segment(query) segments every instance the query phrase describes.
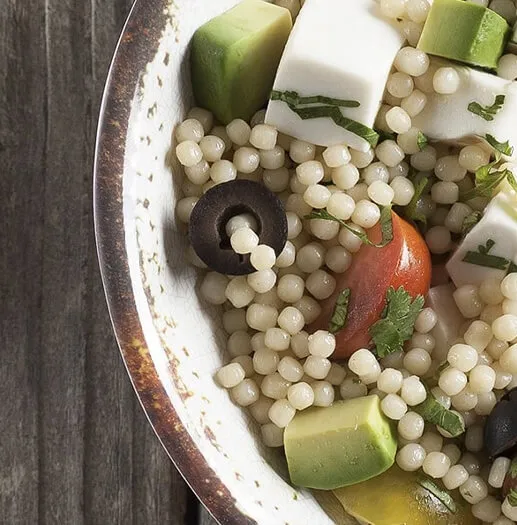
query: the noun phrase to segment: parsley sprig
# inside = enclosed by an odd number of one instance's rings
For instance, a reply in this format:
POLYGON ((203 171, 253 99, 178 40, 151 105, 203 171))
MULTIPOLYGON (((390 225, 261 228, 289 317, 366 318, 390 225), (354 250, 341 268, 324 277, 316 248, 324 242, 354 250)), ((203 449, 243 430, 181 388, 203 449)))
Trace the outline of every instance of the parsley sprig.
POLYGON ((420 222, 423 226, 427 226, 427 218, 422 212, 418 210, 418 203, 421 198, 432 186, 432 179, 427 176, 422 176, 414 180, 414 184, 415 192, 413 197, 407 206, 403 210, 404 215, 409 221, 420 222))
POLYGON ((479 116, 487 121, 493 121, 494 117, 503 106, 505 101, 505 95, 496 95, 494 103, 490 106, 483 106, 477 102, 474 101, 469 104, 467 110, 479 116))
POLYGON ((419 131, 417 135, 417 145, 420 151, 422 151, 428 144, 428 139, 426 135, 420 131, 419 131))
POLYGON ((340 292, 337 298, 333 313, 329 323, 329 332, 334 334, 338 332, 344 328, 346 324, 348 312, 348 307, 350 299, 351 294, 351 290, 348 288, 340 292))
POLYGON ((413 300, 409 293, 402 286, 396 290, 392 287, 389 288, 386 295, 387 304, 382 314, 382 318, 370 327, 369 332, 376 347, 377 356, 381 358, 397 351, 402 350, 404 342, 410 339, 414 330, 414 325, 417 317, 423 308, 424 304, 424 298, 420 295, 413 300))

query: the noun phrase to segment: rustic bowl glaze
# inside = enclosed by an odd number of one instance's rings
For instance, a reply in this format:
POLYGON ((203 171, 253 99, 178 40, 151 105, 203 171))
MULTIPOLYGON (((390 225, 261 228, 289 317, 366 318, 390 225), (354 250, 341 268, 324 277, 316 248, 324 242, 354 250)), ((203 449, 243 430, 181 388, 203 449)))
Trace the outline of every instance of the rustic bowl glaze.
POLYGON ((214 383, 213 374, 224 361, 224 339, 220 311, 204 304, 196 295, 198 276, 185 260, 186 241, 184 228, 177 224, 174 211, 179 192, 179 170, 170 151, 172 131, 192 104, 187 55, 189 41, 196 28, 207 20, 235 4, 238 0, 141 0, 134 6, 117 48, 104 95, 98 135, 95 168, 95 216, 99 258, 110 312, 121 351, 136 391, 152 426, 173 461, 202 501, 221 524, 324 525, 333 523, 311 494, 295 489, 287 483, 285 463, 280 452, 264 449, 257 438, 258 428, 243 410, 232 404, 227 393, 214 383))

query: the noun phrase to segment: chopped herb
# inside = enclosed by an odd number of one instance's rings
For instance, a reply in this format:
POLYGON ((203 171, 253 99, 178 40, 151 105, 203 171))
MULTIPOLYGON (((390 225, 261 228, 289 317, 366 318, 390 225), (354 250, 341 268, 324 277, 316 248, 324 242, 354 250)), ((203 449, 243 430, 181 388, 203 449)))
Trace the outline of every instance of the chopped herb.
POLYGON ((330 320, 329 325, 329 331, 334 334, 338 332, 343 329, 346 323, 348 311, 348 307, 351 294, 351 290, 348 288, 340 292, 337 299, 333 314, 330 320))
POLYGON ((393 228, 391 212, 391 206, 386 206, 381 208, 381 215, 380 220, 382 237, 380 243, 374 243, 368 238, 367 234, 358 231, 344 221, 335 217, 325 210, 314 210, 303 218, 311 220, 313 219, 326 220, 334 221, 338 223, 356 236, 361 239, 362 242, 368 245, 380 248, 385 246, 393 240, 393 228))
POLYGON ((508 269, 507 274, 513 273, 517 273, 517 265, 512 261, 511 260, 508 269))
POLYGON ((505 100, 505 95, 496 95, 494 103, 490 106, 483 106, 476 102, 471 102, 468 106, 468 110, 473 113, 479 116, 487 121, 493 121, 495 116, 499 110, 503 107, 505 100))
POLYGON ((513 488, 512 487, 507 495, 507 497, 508 503, 513 507, 517 507, 517 491, 513 488))
POLYGON ((512 156, 514 149, 509 143, 509 140, 503 143, 498 141, 495 137, 489 134, 486 134, 485 138, 488 143, 498 152, 504 155, 508 156, 512 156))
POLYGON ((396 290, 392 287, 389 288, 386 295, 386 306, 382 314, 382 318, 370 327, 369 332, 376 347, 377 356, 382 358, 389 354, 401 350, 405 341, 409 340, 413 334, 415 322, 424 305, 424 298, 420 295, 413 300, 409 293, 402 286, 396 290))
POLYGON ((457 509, 456 505, 452 497, 448 491, 438 486, 434 481, 427 477, 419 477, 418 484, 427 490, 433 495, 452 513, 456 513, 457 509))
POLYGON ((420 199, 430 187, 432 183, 430 177, 422 177, 414 184, 415 188, 415 192, 413 198, 409 203, 404 209, 404 214, 407 219, 416 222, 420 222, 425 226, 427 223, 427 218, 422 212, 418 210, 417 206, 420 199))
POLYGON ((321 96, 301 97, 295 92, 290 91, 282 92, 274 90, 271 94, 271 100, 277 100, 285 102, 291 110, 299 116, 302 120, 306 120, 318 118, 330 118, 340 127, 356 135, 365 140, 374 148, 377 144, 380 136, 372 129, 356 121, 344 116, 341 111, 340 107, 358 107, 361 103, 354 101, 337 99, 321 96))
POLYGON ((419 130, 417 137, 417 145, 420 151, 422 151, 428 144, 428 139, 425 134, 420 131, 419 130))
POLYGON ((476 224, 480 221, 482 217, 482 213, 478 211, 475 211, 471 213, 464 219, 462 227, 462 235, 464 236, 469 233, 476 224))
POLYGON ((413 410, 420 414, 424 420, 440 427, 449 433, 453 437, 457 437, 465 432, 465 426, 463 418, 457 413, 446 408, 436 399, 432 393, 428 391, 427 399, 422 403, 413 407, 413 410))
POLYGON ((478 251, 468 251, 463 259, 464 262, 480 266, 502 270, 506 270, 506 269, 510 262, 506 259, 489 253, 495 244, 495 241, 488 239, 485 246, 481 245, 478 246, 478 251))
POLYGON ((494 167, 500 160, 500 154, 496 151, 496 159, 488 164, 480 167, 475 174, 475 187, 472 189, 462 194, 462 199, 467 201, 476 197, 482 197, 491 198, 500 184, 507 178, 512 185, 516 182, 511 171, 507 169, 492 171, 494 167))
POLYGON ((379 136, 379 142, 382 142, 386 140, 394 140, 396 139, 396 135, 394 133, 376 129, 375 130, 379 136))

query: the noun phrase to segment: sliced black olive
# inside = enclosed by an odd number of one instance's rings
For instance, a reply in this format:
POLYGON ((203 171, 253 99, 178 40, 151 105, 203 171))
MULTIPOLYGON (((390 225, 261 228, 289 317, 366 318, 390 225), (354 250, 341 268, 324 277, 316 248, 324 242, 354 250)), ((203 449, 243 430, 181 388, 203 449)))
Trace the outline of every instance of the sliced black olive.
POLYGON ((242 214, 250 214, 257 220, 259 242, 273 248, 277 256, 282 252, 287 239, 287 220, 284 207, 279 198, 262 184, 247 180, 236 180, 214 186, 200 198, 192 212, 189 225, 189 234, 191 243, 195 251, 202 261, 210 268, 220 273, 231 275, 243 275, 253 273, 255 270, 251 264, 249 255, 242 255, 235 253, 231 247, 229 238, 226 232, 226 224, 232 217, 242 214))
POLYGON ((484 441, 486 450, 491 458, 501 455, 515 448, 517 444, 517 388, 514 388, 503 396, 494 408, 488 417, 485 427, 485 432, 484 441))

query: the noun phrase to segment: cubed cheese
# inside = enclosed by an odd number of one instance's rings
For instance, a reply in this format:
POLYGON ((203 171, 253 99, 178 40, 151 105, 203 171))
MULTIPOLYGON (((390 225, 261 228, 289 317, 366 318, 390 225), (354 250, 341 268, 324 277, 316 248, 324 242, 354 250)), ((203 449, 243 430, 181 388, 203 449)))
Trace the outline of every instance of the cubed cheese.
MULTIPOLYGON (((274 86, 275 91, 293 91, 304 97, 320 95, 338 99, 359 101, 360 107, 340 109, 345 116, 372 128, 379 109, 388 76, 397 52, 403 44, 404 38, 394 24, 380 16, 378 4, 373 0, 306 0, 303 8, 298 17, 281 60, 274 86)), ((357 135, 342 128, 328 117, 303 120, 290 109, 284 101, 270 101, 266 116, 266 122, 277 127, 281 132, 318 145, 325 146, 345 143, 358 150, 365 151, 369 148, 368 142, 357 135)))
POLYGON ((447 271, 457 287, 467 284, 479 284, 485 279, 493 277, 503 279, 507 269, 498 269, 470 263, 463 260, 469 251, 478 252, 480 246, 485 247, 490 239, 494 243, 489 252, 490 255, 498 256, 517 263, 517 200, 515 196, 509 193, 500 192, 488 205, 482 218, 479 222, 465 237, 447 264, 447 271))
MULTIPOLYGON (((454 65, 460 77, 460 87, 454 94, 444 95, 433 93, 427 93, 428 101, 423 111, 412 119, 413 125, 421 130, 430 140, 447 141, 462 144, 470 143, 477 136, 484 137, 487 133, 493 136, 499 141, 504 142, 508 140, 512 146, 517 146, 517 127, 515 123, 515 116, 517 112, 517 83, 506 80, 492 74, 462 66, 454 65), (488 121, 467 109, 471 102, 476 102, 483 106, 493 106, 496 95, 505 95, 505 101, 501 109, 497 112, 492 121, 488 121)), ((430 67, 434 68, 453 65, 441 59, 433 59, 430 67)))

